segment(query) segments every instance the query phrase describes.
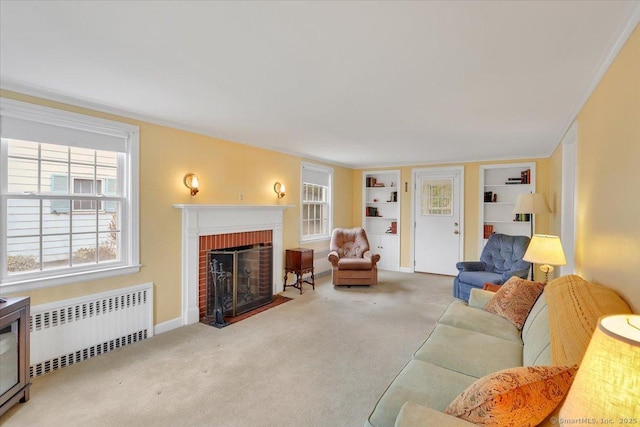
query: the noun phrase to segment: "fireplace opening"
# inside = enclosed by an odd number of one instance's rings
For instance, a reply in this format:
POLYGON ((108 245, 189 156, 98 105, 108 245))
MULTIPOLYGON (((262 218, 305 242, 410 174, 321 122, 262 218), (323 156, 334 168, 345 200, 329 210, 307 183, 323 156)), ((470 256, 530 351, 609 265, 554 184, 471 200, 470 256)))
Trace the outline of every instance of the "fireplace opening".
POLYGON ((208 322, 214 326, 219 327, 226 326, 225 316, 234 317, 272 302, 273 296, 272 270, 273 250, 271 244, 260 244, 208 251, 206 255, 207 267, 206 304, 206 314, 208 322))

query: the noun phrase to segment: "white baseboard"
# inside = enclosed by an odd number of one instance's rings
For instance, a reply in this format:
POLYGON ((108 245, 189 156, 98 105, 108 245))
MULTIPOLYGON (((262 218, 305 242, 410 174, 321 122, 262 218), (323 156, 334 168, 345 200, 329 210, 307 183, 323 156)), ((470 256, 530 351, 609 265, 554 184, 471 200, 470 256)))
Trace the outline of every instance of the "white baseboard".
POLYGON ((154 326, 154 332, 155 334, 159 334, 164 333, 182 326, 182 317, 178 317, 171 320, 164 322, 158 324, 154 326))

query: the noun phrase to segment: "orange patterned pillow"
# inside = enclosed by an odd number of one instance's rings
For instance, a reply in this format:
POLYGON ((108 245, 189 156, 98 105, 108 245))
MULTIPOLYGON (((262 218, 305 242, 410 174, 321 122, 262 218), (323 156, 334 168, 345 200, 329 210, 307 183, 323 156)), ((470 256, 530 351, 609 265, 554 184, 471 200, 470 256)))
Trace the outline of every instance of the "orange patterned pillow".
POLYGON ((478 425, 491 426, 534 426, 542 422, 560 403, 568 391, 577 370, 577 366, 529 366, 502 370, 479 379, 465 390, 445 409, 445 413, 478 425))
POLYGON ((539 282, 534 282, 515 276, 511 276, 501 287, 487 304, 485 310, 505 318, 513 323, 518 329, 522 328, 531 309, 542 292, 544 288, 544 284, 539 282))

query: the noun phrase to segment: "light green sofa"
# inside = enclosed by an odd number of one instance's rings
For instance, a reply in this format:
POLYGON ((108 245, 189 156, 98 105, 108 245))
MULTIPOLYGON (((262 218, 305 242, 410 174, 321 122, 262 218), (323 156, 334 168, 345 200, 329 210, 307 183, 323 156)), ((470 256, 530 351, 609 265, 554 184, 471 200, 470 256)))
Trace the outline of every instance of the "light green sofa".
MULTIPOLYGON (((522 366, 571 365, 580 364, 599 317, 610 314, 631 313, 629 306, 612 290, 604 286, 591 283, 574 274, 557 278, 549 283, 531 310, 521 331, 506 319, 483 310, 494 293, 477 289, 472 289, 468 305, 459 299, 450 304, 427 339, 383 393, 365 424, 366 427, 469 426, 473 425, 443 412, 456 397, 477 379, 500 370, 522 366)), ((552 425, 549 417, 541 425, 552 425)))
POLYGON ((522 332, 506 319, 483 310, 494 293, 473 288, 468 305, 460 300, 452 301, 427 339, 382 395, 365 424, 366 427, 447 426, 469 426, 474 425, 455 417, 444 414, 444 409, 466 388, 479 378, 502 369, 530 365, 551 365, 551 358, 548 307, 543 293, 533 307, 524 325, 522 332))

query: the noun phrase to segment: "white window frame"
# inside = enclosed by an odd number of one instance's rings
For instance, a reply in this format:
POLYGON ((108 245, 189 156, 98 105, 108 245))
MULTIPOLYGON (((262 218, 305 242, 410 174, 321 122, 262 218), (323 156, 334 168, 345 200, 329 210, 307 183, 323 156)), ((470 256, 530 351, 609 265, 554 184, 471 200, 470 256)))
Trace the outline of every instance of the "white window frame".
MULTIPOLYGON (((120 227, 122 239, 120 260, 112 263, 83 265, 61 269, 33 272, 9 276, 7 262, 7 199, 13 195, 8 193, 8 151, 6 143, 0 145, 0 248, 3 255, 0 256, 0 290, 3 294, 95 280, 135 273, 140 270, 139 243, 139 126, 79 114, 4 98, 0 98, 0 116, 31 121, 37 124, 52 125, 75 130, 93 133, 97 137, 106 135, 123 139, 125 147, 125 160, 122 168, 121 193, 125 200, 122 204, 121 223, 120 227)), ((100 145, 95 146, 100 149, 100 145)))
POLYGON ((305 242, 324 241, 330 239, 333 226, 333 196, 334 170, 333 168, 317 164, 306 162, 301 162, 300 199, 300 242, 305 242), (306 236, 304 234, 303 216, 304 206, 303 198, 304 199, 303 191, 305 180, 304 178, 305 170, 315 173, 320 173, 327 174, 328 181, 327 200, 327 210, 328 214, 327 223, 327 229, 326 233, 318 235, 306 236))

